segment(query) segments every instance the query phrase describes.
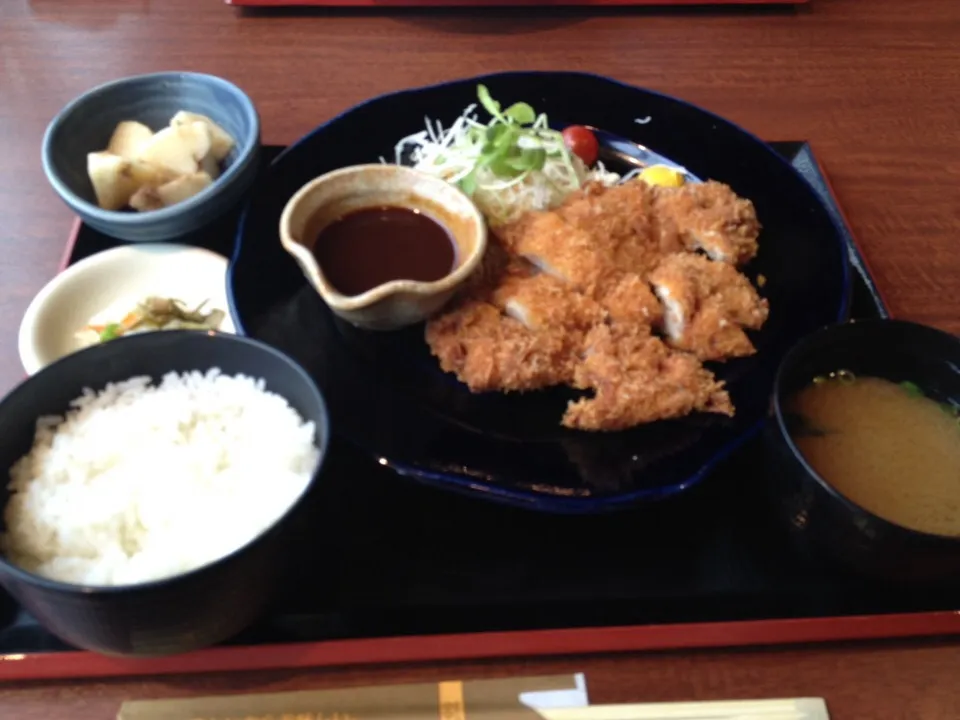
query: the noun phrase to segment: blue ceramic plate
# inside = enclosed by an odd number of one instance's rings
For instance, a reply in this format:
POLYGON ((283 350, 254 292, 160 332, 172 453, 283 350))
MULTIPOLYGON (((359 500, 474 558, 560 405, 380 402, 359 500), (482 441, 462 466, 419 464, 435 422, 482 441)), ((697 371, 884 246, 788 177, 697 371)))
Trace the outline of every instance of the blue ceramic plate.
POLYGON ((675 495, 700 482, 717 463, 755 434, 765 413, 775 371, 786 351, 805 334, 846 316, 850 286, 850 271, 843 236, 810 186, 766 144, 723 119, 681 101, 591 74, 526 72, 491 75, 386 95, 357 106, 323 125, 278 156, 257 188, 242 220, 227 281, 231 307, 238 330, 279 347, 302 363, 322 387, 329 405, 334 431, 360 446, 377 461, 421 482, 544 511, 576 513, 596 512, 675 495), (598 128, 605 162, 622 173, 638 160, 667 158, 696 177, 718 179, 754 202, 763 227, 759 254, 746 271, 767 278, 763 291, 771 305, 770 320, 754 338, 758 354, 713 368, 726 381, 737 410, 735 419, 698 415, 618 433, 583 433, 557 425, 572 391, 551 390, 519 395, 473 394, 437 366, 424 341, 422 326, 391 334, 359 331, 335 319, 279 244, 278 221, 285 203, 306 181, 335 168, 390 157, 399 138, 422 129, 425 115, 449 125, 474 100, 481 81, 502 104, 527 101, 559 127, 572 122, 598 128))

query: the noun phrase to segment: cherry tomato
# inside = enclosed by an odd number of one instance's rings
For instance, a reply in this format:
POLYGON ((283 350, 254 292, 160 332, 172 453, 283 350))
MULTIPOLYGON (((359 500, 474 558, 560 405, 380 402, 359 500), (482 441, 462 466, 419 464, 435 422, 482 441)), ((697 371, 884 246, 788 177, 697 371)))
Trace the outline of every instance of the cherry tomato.
POLYGON ((585 163, 588 167, 593 165, 596 161, 599 153, 599 144, 593 132, 584 126, 572 125, 562 131, 562 137, 567 147, 585 163))

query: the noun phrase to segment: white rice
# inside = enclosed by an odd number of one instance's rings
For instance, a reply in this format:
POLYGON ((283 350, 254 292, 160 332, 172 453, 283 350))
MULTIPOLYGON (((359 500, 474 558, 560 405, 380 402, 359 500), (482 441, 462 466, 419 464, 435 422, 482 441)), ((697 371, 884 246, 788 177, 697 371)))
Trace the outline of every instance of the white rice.
POLYGON ((304 422, 282 397, 264 390, 264 381, 242 376, 228 377, 215 368, 206 373, 167 374, 157 386, 145 376, 110 385, 96 393, 86 388, 65 416, 38 419, 33 449, 10 469, 10 498, 5 511, 6 530, 1 546, 8 559, 27 570, 60 581, 101 586, 134 584, 180 574, 216 560, 247 543, 277 520, 303 493, 318 460, 313 422, 304 422))

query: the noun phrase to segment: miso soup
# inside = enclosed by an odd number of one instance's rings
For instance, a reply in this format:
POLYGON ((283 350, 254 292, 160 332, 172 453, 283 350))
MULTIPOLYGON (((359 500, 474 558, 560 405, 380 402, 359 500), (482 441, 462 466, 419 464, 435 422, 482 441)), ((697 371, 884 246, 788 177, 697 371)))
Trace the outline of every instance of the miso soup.
POLYGON ((944 536, 960 536, 960 421, 957 408, 932 400, 910 383, 899 384, 875 377, 858 377, 842 371, 827 378, 820 378, 789 399, 785 405, 792 438, 806 460, 826 482, 854 503, 895 524, 923 532, 944 536))

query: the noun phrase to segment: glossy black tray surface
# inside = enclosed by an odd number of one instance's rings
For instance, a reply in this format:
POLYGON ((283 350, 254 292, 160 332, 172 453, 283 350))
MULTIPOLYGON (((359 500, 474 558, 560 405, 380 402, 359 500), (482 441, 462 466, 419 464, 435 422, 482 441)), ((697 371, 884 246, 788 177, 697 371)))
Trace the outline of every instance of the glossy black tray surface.
MULTIPOLYGON (((304 642, 333 639, 516 630, 834 616, 948 610, 960 606, 960 587, 944 585, 910 589, 879 585, 814 566, 791 549, 784 531, 772 523, 763 493, 763 468, 755 441, 731 457, 704 482, 681 497, 601 517, 550 515, 479 501, 421 485, 392 474, 343 442, 334 442, 325 475, 303 527, 295 567, 269 614, 229 644, 304 642)), ((8 596, 0 594, 0 654, 67 650, 16 606, 8 596)), ((773 145, 806 176, 839 221, 843 219, 808 145, 792 141, 773 145)), ((887 314, 851 237, 850 251, 856 277, 852 306, 854 318, 887 314)), ((217 226, 186 240, 229 255, 236 217, 228 217, 217 226)), ((71 263, 116 244, 84 226, 69 257, 71 263)))

